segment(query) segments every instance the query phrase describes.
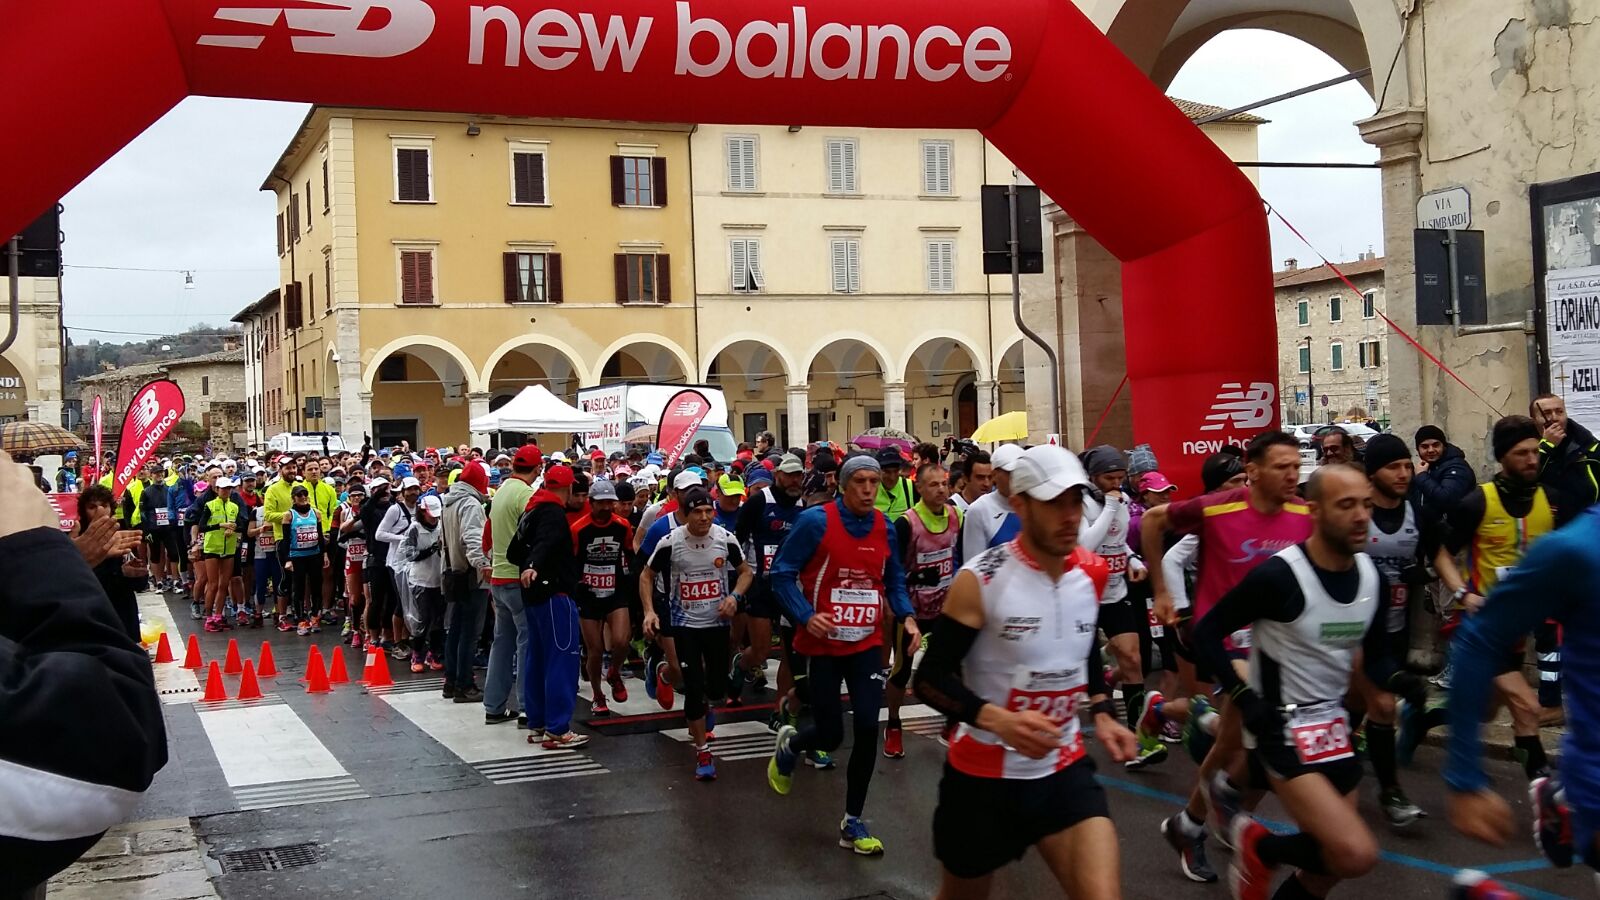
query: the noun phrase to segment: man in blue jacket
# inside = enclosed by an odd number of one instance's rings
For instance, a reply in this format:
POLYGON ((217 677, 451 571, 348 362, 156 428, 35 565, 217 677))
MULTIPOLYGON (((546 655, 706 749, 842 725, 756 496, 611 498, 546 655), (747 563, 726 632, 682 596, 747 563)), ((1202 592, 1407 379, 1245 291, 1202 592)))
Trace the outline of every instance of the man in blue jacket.
POLYGON ((1561 623, 1568 680, 1566 699, 1568 731, 1563 743, 1560 775, 1536 779, 1530 786, 1537 839, 1546 856, 1558 867, 1571 866, 1575 856, 1592 867, 1600 868, 1600 716, 1600 510, 1592 509, 1567 526, 1542 538, 1496 587, 1480 610, 1459 627, 1452 649, 1454 672, 1450 701, 1448 758, 1443 776, 1452 793, 1449 803, 1450 822, 1465 835, 1499 845, 1512 831, 1513 818, 1508 803, 1491 789, 1482 765, 1481 713, 1487 706, 1498 663, 1535 626, 1549 618, 1561 623))
POLYGON ((1478 479, 1460 448, 1448 442, 1442 429, 1435 425, 1426 425, 1416 430, 1415 439, 1419 460, 1411 487, 1413 492, 1420 498, 1424 511, 1436 518, 1452 512, 1461 501, 1477 487, 1478 479))

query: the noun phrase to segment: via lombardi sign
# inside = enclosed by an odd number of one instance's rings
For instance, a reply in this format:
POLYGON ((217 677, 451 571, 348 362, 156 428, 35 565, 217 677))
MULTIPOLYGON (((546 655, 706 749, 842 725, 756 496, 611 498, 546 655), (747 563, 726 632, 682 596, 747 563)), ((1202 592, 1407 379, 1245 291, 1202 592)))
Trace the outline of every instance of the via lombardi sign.
POLYGON ((1423 229, 1460 230, 1470 228, 1472 219, 1470 194, 1465 187, 1454 187, 1424 194, 1418 201, 1417 210, 1418 227, 1423 229))

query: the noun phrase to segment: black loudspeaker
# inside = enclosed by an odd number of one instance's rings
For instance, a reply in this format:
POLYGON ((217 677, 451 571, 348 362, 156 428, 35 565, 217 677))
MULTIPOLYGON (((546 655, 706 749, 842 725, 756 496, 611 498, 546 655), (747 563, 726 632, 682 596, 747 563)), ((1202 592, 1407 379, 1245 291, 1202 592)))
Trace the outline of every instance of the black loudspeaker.
POLYGON ((59 204, 55 204, 20 233, 20 247, 22 254, 19 264, 19 274, 24 277, 39 277, 52 278, 61 276, 61 248, 60 215, 64 208, 59 204))

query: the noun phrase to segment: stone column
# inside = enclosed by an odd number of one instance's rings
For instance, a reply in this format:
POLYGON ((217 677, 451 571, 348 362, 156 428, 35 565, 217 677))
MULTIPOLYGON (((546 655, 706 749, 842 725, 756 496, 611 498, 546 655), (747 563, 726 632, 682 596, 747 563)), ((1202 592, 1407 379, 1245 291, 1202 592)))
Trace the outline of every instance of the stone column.
MULTIPOLYGON (((1081 448, 1097 418, 1108 405, 1127 372, 1121 286, 1121 263, 1064 212, 1052 215, 1058 271, 1058 305, 1062 311, 1061 362, 1063 373, 1063 441, 1068 447, 1081 448)), ((1095 441, 1127 449, 1133 442, 1131 395, 1125 388, 1111 407, 1095 441)), ((1053 430, 1049 418, 1035 414, 1034 385, 1029 381, 1030 432, 1037 441, 1053 430)), ((1042 360, 1044 354, 1033 351, 1042 360)))
POLYGON ((371 409, 372 392, 363 390, 359 328, 359 310, 352 308, 342 308, 335 311, 335 350, 338 355, 336 362, 340 400, 338 409, 340 433, 347 447, 357 450, 361 445, 363 434, 370 434, 372 430, 371 409))
MULTIPOLYGON (((491 411, 489 406, 491 394, 487 392, 474 392, 467 394, 469 422, 482 416, 488 415, 491 411)), ((484 433, 473 431, 471 435, 471 445, 475 447, 488 447, 491 436, 489 433, 484 433)))
MULTIPOLYGON (((1420 139, 1424 131, 1425 110, 1403 106, 1354 123, 1365 141, 1379 148, 1382 179, 1382 198, 1385 241, 1384 256, 1385 314, 1438 355, 1441 350, 1438 336, 1424 336, 1416 324, 1415 264, 1413 240, 1416 204, 1421 194, 1420 139)), ((1396 332, 1389 331, 1384 349, 1389 375, 1389 414, 1397 433, 1406 434, 1423 423, 1436 421, 1446 411, 1424 401, 1424 382, 1431 379, 1433 366, 1396 332)))
POLYGON ((808 442, 809 400, 809 385, 787 385, 788 433, 784 437, 789 447, 805 447, 808 442))
POLYGON ((887 427, 907 432, 906 387, 904 382, 889 383, 884 382, 885 423, 887 427))
POLYGON ((999 414, 998 381, 980 381, 975 382, 978 424, 985 422, 999 414))
POLYGON ((341 435, 345 440, 346 446, 354 450, 359 450, 364 435, 371 435, 374 441, 372 421, 372 392, 357 390, 347 396, 356 396, 356 402, 341 402, 341 435))

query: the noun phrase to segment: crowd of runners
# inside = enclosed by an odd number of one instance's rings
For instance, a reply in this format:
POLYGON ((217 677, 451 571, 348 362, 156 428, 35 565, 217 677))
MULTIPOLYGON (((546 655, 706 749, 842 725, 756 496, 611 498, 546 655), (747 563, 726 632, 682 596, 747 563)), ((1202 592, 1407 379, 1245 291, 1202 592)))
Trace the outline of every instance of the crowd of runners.
MULTIPOLYGON (((944 898, 987 897, 993 872, 1036 847, 1070 897, 1115 897, 1119 891, 1117 833, 1085 743, 1090 730, 1112 760, 1137 773, 1186 751, 1200 766, 1189 802, 1159 825, 1184 877, 1217 882, 1208 843, 1231 848, 1228 877, 1235 898, 1318 898, 1376 865, 1379 841, 1356 811, 1366 763, 1389 825, 1414 828, 1427 814, 1408 798, 1399 776, 1430 726, 1450 725, 1450 822, 1467 835, 1504 841, 1511 814, 1483 777, 1478 731, 1492 696, 1510 710, 1543 851, 1555 864, 1594 863, 1600 775, 1577 763, 1558 776, 1538 736, 1541 721, 1566 709, 1573 741, 1595 741, 1594 654, 1560 656, 1592 642, 1600 514, 1579 515, 1600 499, 1600 445, 1548 395, 1492 428, 1498 473, 1484 484, 1436 426, 1356 443, 1337 427, 1317 435, 1318 467, 1303 479, 1301 443, 1276 430, 1206 458, 1198 485, 1173 484, 1144 452, 1098 446, 1076 455, 1057 446, 887 445, 869 451, 822 442, 784 450, 769 432, 720 462, 703 445, 671 464, 657 453, 460 447, 164 460, 147 468, 117 504, 101 484, 83 490, 84 522, 111 514, 147 535, 145 559, 101 573, 115 602, 134 577, 186 596, 206 631, 271 627, 304 635, 339 627, 344 641, 444 675, 443 700, 483 705, 486 728, 514 721, 550 750, 584 745, 590 736, 572 728, 580 684, 587 684, 591 720, 639 689, 668 710, 680 696, 699 781, 716 779, 715 717, 765 687, 775 658, 774 750, 765 777, 777 795, 792 793, 800 764, 830 770, 852 716, 838 844, 861 855, 885 852, 864 818, 877 759, 905 756, 900 710, 912 698, 946 716, 947 757, 932 830, 944 898), (1251 813, 1266 792, 1275 793, 1299 832, 1269 832, 1251 813), (1524 641, 1537 644, 1538 689, 1523 676, 1524 641)), ((1513 896, 1484 878, 1459 887, 1462 897, 1513 896)))

